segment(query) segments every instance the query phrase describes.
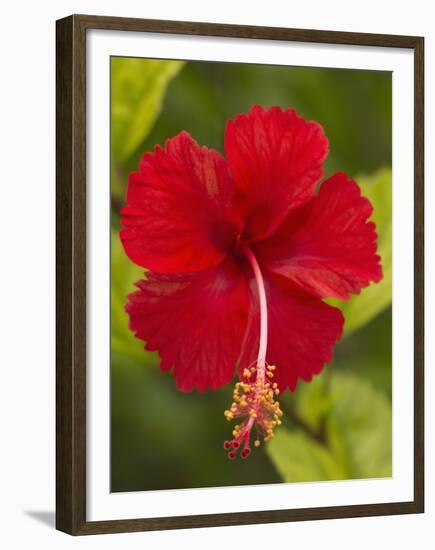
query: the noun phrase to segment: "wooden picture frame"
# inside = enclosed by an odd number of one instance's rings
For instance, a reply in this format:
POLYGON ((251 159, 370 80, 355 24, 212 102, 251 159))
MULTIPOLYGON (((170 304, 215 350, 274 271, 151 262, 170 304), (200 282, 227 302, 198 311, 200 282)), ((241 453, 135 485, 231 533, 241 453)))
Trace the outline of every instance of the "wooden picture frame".
POLYGON ((424 510, 424 372, 423 364, 424 338, 423 204, 424 142, 424 39, 420 37, 218 24, 151 20, 81 15, 73 15, 57 21, 56 35, 57 77, 56 83, 57 103, 56 175, 57 181, 57 261, 57 310, 56 457, 56 528, 74 535, 282 522, 397 514, 420 513, 424 510), (265 511, 103 521, 87 521, 86 514, 86 219, 86 33, 91 29, 98 29, 218 37, 306 42, 321 44, 353 45, 411 49, 414 57, 414 156, 415 226, 414 239, 415 261, 414 388, 414 499, 408 502, 386 503, 265 511))

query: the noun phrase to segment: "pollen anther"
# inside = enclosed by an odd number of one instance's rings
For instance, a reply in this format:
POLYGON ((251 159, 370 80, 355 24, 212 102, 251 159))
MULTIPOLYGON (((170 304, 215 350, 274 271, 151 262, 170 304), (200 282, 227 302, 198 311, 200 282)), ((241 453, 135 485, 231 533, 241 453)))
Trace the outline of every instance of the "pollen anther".
MULTIPOLYGON (((260 446, 260 437, 263 437, 265 442, 269 441, 274 435, 274 429, 282 423, 279 419, 282 414, 279 404, 274 398, 275 391, 272 383, 267 379, 263 379, 262 381, 242 379, 240 382, 236 383, 234 391, 234 400, 229 411, 225 411, 225 415, 228 421, 234 418, 243 418, 243 421, 235 426, 233 432, 233 440, 224 442, 224 449, 230 451, 228 457, 233 460, 237 450, 243 446, 240 456, 245 459, 251 453, 250 444, 250 437, 252 429, 255 425, 257 437, 254 441, 254 447, 260 446)), ((273 375, 273 369, 268 368, 268 372, 273 375)))

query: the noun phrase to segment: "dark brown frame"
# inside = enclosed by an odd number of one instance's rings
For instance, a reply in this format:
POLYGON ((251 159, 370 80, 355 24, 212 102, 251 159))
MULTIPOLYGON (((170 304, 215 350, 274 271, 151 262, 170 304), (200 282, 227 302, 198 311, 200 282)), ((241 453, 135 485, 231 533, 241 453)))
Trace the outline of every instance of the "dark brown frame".
POLYGON ((415 513, 424 511, 424 240, 423 178, 424 174, 424 39, 420 37, 234 25, 135 19, 129 18, 73 15, 57 21, 56 29, 56 112, 57 246, 56 270, 57 315, 56 452, 56 526, 59 530, 75 535, 249 524, 415 513), (100 29, 210 36, 388 47, 413 49, 414 53, 415 127, 414 131, 415 249, 415 341, 414 371, 415 391, 414 428, 414 500, 409 502, 250 512, 88 522, 86 518, 86 170, 86 33, 87 29, 100 29))

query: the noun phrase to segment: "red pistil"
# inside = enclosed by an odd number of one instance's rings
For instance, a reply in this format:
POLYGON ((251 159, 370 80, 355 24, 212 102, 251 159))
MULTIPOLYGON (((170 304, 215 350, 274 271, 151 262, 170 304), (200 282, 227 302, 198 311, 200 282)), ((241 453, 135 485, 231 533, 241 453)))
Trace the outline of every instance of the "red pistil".
POLYGON ((249 248, 245 247, 244 252, 251 265, 257 285, 260 313, 260 332, 258 356, 255 367, 244 370, 241 381, 236 384, 233 395, 233 402, 230 409, 224 413, 228 421, 238 418, 245 418, 242 422, 234 427, 233 433, 234 439, 224 443, 224 449, 229 451, 228 457, 234 460, 237 451, 243 443, 243 448, 239 455, 245 459, 251 453, 250 442, 251 431, 255 424, 257 436, 254 442, 255 447, 260 445, 260 435, 267 441, 272 438, 274 428, 281 423, 282 412, 274 397, 279 394, 277 384, 271 382, 275 366, 270 365, 266 366, 267 336, 268 327, 267 310, 267 301, 263 277, 258 263, 255 256, 249 248))

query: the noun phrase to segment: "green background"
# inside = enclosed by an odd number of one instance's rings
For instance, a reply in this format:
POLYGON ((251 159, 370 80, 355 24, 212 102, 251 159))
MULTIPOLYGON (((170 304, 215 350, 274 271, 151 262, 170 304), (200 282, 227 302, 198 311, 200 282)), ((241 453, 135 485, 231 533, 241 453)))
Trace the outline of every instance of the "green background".
POLYGON ((111 491, 126 491, 360 478, 391 477, 391 73, 384 72, 255 65, 112 58, 111 65, 112 282, 111 297, 111 491), (295 108, 299 114, 322 124, 330 142, 330 153, 325 166, 327 176, 340 169, 355 177, 374 206, 384 273, 383 281, 366 289, 348 302, 334 302, 345 314, 345 336, 336 347, 333 362, 310 384, 300 383, 295 393, 285 393, 280 399, 285 416, 272 442, 255 450, 247 460, 228 461, 222 445, 231 433, 231 425, 224 420, 223 412, 231 403, 232 385, 207 393, 181 393, 176 389, 173 375, 159 371, 157 354, 143 351, 143 344, 130 333, 124 307, 127 295, 144 272, 128 260, 119 242, 119 210, 124 202, 128 172, 136 169, 140 155, 185 129, 200 143, 222 151, 226 121, 256 104, 295 108))

